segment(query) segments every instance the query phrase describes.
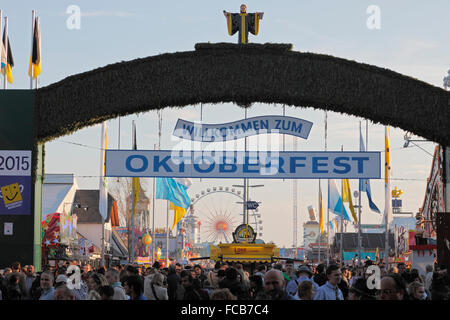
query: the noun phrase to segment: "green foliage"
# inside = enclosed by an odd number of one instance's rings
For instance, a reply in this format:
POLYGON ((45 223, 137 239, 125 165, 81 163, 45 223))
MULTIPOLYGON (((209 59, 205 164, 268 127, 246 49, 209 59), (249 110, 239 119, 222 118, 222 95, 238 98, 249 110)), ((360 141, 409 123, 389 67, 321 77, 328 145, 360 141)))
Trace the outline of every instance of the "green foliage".
POLYGON ((168 107, 180 107, 201 103, 217 103, 232 102, 247 108, 254 102, 275 103, 328 110, 367 118, 376 123, 383 123, 409 131, 433 141, 449 146, 450 138, 448 125, 450 94, 442 89, 389 70, 326 55, 292 51, 292 44, 264 44, 198 43, 195 51, 164 54, 125 62, 121 62, 69 77, 59 82, 36 90, 37 141, 45 142, 112 118, 168 107))

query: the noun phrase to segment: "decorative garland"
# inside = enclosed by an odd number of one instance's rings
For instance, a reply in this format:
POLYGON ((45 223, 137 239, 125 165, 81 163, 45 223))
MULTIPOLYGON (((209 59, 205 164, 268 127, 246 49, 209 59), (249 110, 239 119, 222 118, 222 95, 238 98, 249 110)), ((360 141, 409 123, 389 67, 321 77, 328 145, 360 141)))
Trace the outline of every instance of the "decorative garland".
POLYGON ((114 64, 69 77, 59 82, 37 90, 35 100, 37 141, 45 142, 112 118, 168 107, 183 107, 191 104, 232 102, 247 107, 253 102, 275 103, 328 110, 367 118, 376 123, 381 123, 401 128, 446 146, 450 146, 448 119, 450 119, 450 93, 445 90, 389 70, 369 65, 321 54, 294 52, 291 44, 263 44, 199 43, 194 51, 171 53, 114 64))

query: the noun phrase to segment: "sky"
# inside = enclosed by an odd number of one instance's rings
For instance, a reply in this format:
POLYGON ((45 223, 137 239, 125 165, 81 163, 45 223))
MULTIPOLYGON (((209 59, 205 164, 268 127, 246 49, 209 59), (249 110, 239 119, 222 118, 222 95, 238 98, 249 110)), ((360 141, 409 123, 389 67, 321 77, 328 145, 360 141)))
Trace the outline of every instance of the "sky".
MULTIPOLYGON (((31 10, 36 10, 41 22, 42 38, 42 72, 39 78, 39 87, 44 87, 70 76, 114 63, 171 52, 191 51, 198 42, 237 42, 237 35, 229 37, 222 11, 237 12, 242 1, 123 1, 17 1, 1 1, 0 8, 9 21, 9 35, 15 62, 13 70, 14 82, 9 89, 26 89, 30 87, 27 71, 31 47, 31 10), (76 5, 81 11, 79 28, 73 24, 73 11, 66 11, 76 5)), ((342 1, 258 1, 245 1, 249 12, 265 12, 258 36, 250 35, 250 41, 260 43, 292 43, 296 51, 321 53, 382 67, 416 78, 438 87, 442 87, 442 80, 450 67, 448 59, 450 44, 448 40, 449 2, 445 0, 434 0, 432 4, 421 1, 346 0, 342 1), (375 12, 366 10, 373 4, 379 9, 380 29, 369 29, 367 23, 375 12)), ((98 189, 100 161, 100 124, 54 140, 46 144, 45 173, 74 173, 80 189, 98 189)), ((422 205, 435 144, 431 142, 420 142, 418 147, 403 148, 405 131, 392 127, 391 139, 393 178, 392 186, 403 190, 403 211, 416 213, 422 205)), ((261 202, 259 210, 263 227, 262 240, 290 248, 293 242, 293 189, 291 180, 258 180, 264 187, 250 189, 250 199, 261 202)), ((131 149, 131 122, 136 120, 138 149, 153 149, 158 142, 158 125, 156 112, 147 112, 124 117, 118 119, 108 121, 108 149, 118 148, 119 142, 122 149, 131 149)), ((359 150, 359 122, 365 131, 365 119, 328 111, 328 150, 359 150)), ((286 115, 301 118, 314 123, 308 140, 298 139, 298 150, 324 151, 324 110, 286 106, 286 115)), ((200 120, 200 104, 179 109, 164 109, 162 113, 161 149, 170 149, 178 142, 171 135, 177 119, 200 120)), ((318 180, 298 180, 298 245, 301 245, 303 236, 302 224, 309 219, 307 208, 310 204, 317 208, 318 180)), ((244 118, 244 110, 234 105, 228 104, 203 105, 203 120, 207 123, 223 123, 244 118)), ((381 152, 384 148, 384 126, 369 122, 368 150, 381 152)), ((242 184, 242 181, 194 179, 194 183, 188 191, 192 197, 209 187, 242 184)), ((282 105, 254 104, 248 112, 248 117, 274 114, 279 115, 283 113, 282 105)), ((382 179, 371 181, 373 199, 380 209, 384 209, 384 184, 382 179)), ((362 224, 382 223, 382 215, 368 211, 367 197, 362 197, 362 224)), ((157 200, 155 217, 157 227, 166 225, 165 201, 157 200)), ((202 205, 220 210, 225 206, 212 196, 204 198, 202 205)), ((293 150, 293 137, 285 136, 285 150, 293 150)), ((151 197, 152 180, 147 180, 147 194, 151 197)), ((236 218, 240 211, 239 204, 232 204, 236 218)), ((351 190, 357 189, 358 180, 351 180, 351 190)), ((248 141, 253 147, 257 140, 256 136, 248 141)), ((322 189, 326 199, 326 185, 322 180, 322 189)))

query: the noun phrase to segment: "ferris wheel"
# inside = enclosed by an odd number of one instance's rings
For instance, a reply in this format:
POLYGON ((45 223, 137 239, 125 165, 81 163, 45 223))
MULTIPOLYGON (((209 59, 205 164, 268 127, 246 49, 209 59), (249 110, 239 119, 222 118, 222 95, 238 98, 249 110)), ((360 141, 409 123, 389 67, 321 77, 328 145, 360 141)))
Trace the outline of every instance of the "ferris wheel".
MULTIPOLYGON (((243 197, 240 191, 230 187, 220 187, 208 188, 198 193, 191 200, 191 205, 186 214, 186 216, 196 217, 198 232, 197 238, 195 242, 200 243, 208 242, 217 244, 220 243, 231 243, 233 240, 232 234, 238 225, 243 224, 243 197)), ((255 210, 248 210, 249 222, 259 237, 261 237, 263 228, 262 225, 261 215, 256 208, 255 210)))

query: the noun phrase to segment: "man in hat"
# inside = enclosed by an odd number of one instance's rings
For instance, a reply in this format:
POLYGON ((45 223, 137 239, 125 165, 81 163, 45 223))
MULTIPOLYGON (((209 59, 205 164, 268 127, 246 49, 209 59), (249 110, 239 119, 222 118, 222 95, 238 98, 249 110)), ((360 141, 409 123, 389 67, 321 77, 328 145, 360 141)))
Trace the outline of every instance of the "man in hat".
POLYGON ((286 292, 291 295, 293 296, 297 295, 298 291, 298 286, 304 281, 309 281, 313 282, 314 290, 315 291, 320 287, 311 279, 312 275, 312 271, 310 269, 307 265, 302 265, 297 269, 296 274, 296 279, 293 280, 288 283, 286 287, 286 292))

